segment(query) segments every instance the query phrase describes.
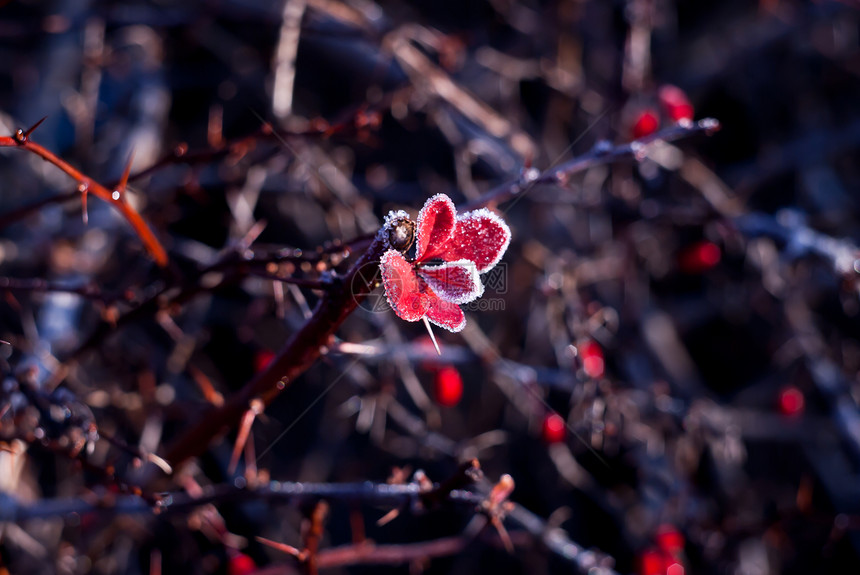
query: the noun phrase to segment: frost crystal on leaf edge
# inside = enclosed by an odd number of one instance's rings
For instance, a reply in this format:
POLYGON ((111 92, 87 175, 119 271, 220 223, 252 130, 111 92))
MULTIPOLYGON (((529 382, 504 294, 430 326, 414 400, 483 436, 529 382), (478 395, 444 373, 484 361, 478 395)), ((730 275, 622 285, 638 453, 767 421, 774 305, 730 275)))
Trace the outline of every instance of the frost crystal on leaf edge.
POLYGON ((483 294, 484 288, 474 262, 465 259, 453 262, 448 262, 435 266, 423 266, 418 269, 418 273, 440 299, 456 304, 464 304, 479 298, 483 294), (458 273, 458 269, 467 275, 462 281, 458 281, 455 277, 458 273), (440 279, 439 275, 448 276, 444 279, 440 279))

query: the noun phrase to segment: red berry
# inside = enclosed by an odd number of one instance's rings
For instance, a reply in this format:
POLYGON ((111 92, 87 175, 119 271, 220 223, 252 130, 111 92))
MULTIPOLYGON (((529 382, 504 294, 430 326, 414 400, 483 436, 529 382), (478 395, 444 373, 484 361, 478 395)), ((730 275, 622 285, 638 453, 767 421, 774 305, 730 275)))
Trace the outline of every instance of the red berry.
POLYGON ((645 137, 655 132, 659 127, 659 121, 657 112, 651 109, 648 109, 641 112, 638 116, 632 127, 632 135, 634 139, 645 137))
POLYGON ((639 571, 640 575, 665 575, 668 563, 668 561, 664 554, 654 549, 648 549, 639 556, 639 571))
POLYGON ((251 557, 241 552, 236 552, 231 555, 228 565, 228 571, 229 575, 248 575, 257 571, 257 565, 251 557))
POLYGON ((689 99, 684 91, 677 87, 672 85, 665 85, 659 89, 658 98, 666 113, 674 122, 687 122, 692 121, 694 114, 694 109, 689 99))
POLYGON ((657 531, 656 540, 657 546, 664 552, 673 556, 681 552, 685 545, 685 538, 674 526, 666 524, 659 527, 657 531))
POLYGON ((458 370, 454 366, 447 365, 438 370, 435 375, 435 395, 437 403, 443 407, 452 407, 457 405, 462 398, 463 390, 463 380, 458 370))
POLYGON ((603 376, 604 372, 605 362, 603 352, 600 346, 596 342, 589 340, 579 346, 579 353, 583 369, 588 376, 592 378, 599 378, 603 376))
POLYGON ((779 409, 782 414, 788 416, 795 416, 799 415, 804 411, 805 405, 805 398, 802 392, 797 388, 793 386, 787 386, 780 391, 779 398, 779 409))
POLYGON ((548 444, 560 443, 566 438, 566 427, 564 419, 558 413, 549 413, 544 419, 542 429, 543 440, 548 444))
POLYGON ((679 563, 671 563, 666 570, 666 575, 684 575, 685 570, 683 566, 679 563))
POLYGON ((720 249, 716 244, 706 241, 702 241, 694 244, 683 250, 679 257, 679 264, 682 271, 689 274, 697 274, 702 273, 716 266, 721 261, 721 253, 720 249))
POLYGON ((260 349, 255 353, 254 360, 254 365, 255 373, 259 373, 268 367, 275 357, 275 353, 267 349, 260 349))

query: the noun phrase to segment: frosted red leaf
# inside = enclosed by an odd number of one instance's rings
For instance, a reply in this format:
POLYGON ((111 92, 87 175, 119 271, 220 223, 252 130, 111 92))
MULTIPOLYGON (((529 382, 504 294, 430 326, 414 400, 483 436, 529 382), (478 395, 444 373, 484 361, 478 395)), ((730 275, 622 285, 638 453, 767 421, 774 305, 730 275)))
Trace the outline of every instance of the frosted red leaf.
POLYGON ((474 262, 479 273, 487 272, 495 266, 504 254, 511 240, 511 231, 500 217, 485 208, 461 214, 457 219, 457 226, 454 234, 447 246, 447 250, 442 258, 449 261, 464 259, 474 262))
MULTIPOLYGON (((482 295, 484 289, 479 274, 492 269, 504 254, 511 240, 510 229, 500 217, 486 209, 480 209, 457 216, 453 202, 445 194, 438 194, 428 199, 418 215, 416 229, 416 258, 411 262, 400 252, 394 249, 387 251, 379 261, 387 299, 397 316, 407 321, 417 321, 425 317, 435 324, 455 332, 462 330, 465 325, 465 315, 458 305, 470 302, 482 295), (433 260, 443 260, 440 265, 427 265, 433 260)), ((394 212, 387 217, 383 232, 402 216, 403 212, 394 212)))
POLYGON ((441 257, 448 242, 453 236, 456 224, 456 208, 448 196, 443 194, 438 194, 429 198, 419 213, 417 224, 417 244, 416 261, 420 262, 441 257))
POLYGON ((469 303, 483 294, 483 287, 475 263, 468 260, 462 260, 457 262, 446 263, 438 266, 424 266, 418 269, 418 273, 429 285, 438 296, 447 301, 457 304, 469 303))
POLYGON ((426 284, 415 272, 411 264, 397 250, 389 250, 381 257, 380 266, 384 287, 389 304, 398 316, 407 321, 417 321, 425 315, 429 308, 429 299, 426 293, 426 284))
POLYGON ((463 311, 457 304, 445 301, 438 296, 430 300, 430 307, 426 315, 431 322, 452 332, 459 332, 465 327, 466 319, 463 311))

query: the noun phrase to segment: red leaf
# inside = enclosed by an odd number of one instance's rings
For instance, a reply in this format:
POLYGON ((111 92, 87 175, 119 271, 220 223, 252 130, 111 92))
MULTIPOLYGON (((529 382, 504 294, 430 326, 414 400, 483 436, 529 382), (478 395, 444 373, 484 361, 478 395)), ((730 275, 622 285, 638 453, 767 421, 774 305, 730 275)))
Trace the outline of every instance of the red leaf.
MULTIPOLYGON (((457 217, 455 205, 446 194, 437 194, 427 200, 418 215, 416 230, 416 259, 411 263, 397 250, 388 250, 379 262, 388 302, 399 317, 408 321, 416 321, 424 317, 435 324, 456 333, 465 327, 465 316, 457 304, 470 302, 483 294, 479 274, 492 268, 503 255, 511 239, 510 230, 501 218, 486 209, 479 209, 457 217), (442 259, 445 263, 433 266, 421 265, 433 259, 442 259)), ((390 226, 403 212, 391 212, 386 219, 386 226, 390 226)))
POLYGON ((420 268, 419 274, 440 298, 451 303, 460 304, 472 301, 483 294, 483 287, 478 272, 474 263, 468 260, 462 260, 457 262, 451 262, 436 266, 424 266, 420 268))
MULTIPOLYGON (((389 304, 398 316, 407 321, 418 321, 427 313, 431 297, 426 293, 429 289, 423 281, 416 275, 411 264, 397 250, 389 250, 381 257, 380 266, 385 291, 389 304)), ((433 298, 437 297, 431 292, 433 298)))
POLYGON ((434 294, 429 301, 429 309, 426 314, 428 319, 433 323, 452 332, 460 332, 465 326, 466 320, 463 312, 457 304, 444 301, 434 294))
POLYGON ((499 216, 485 208, 461 214, 457 219, 457 227, 443 255, 444 259, 451 261, 465 259, 475 262, 479 273, 483 273, 492 269, 504 254, 511 240, 511 232, 507 225, 499 216))
POLYGON ((441 257, 445 250, 446 245, 453 235, 456 223, 456 210, 454 204, 446 194, 438 194, 429 198, 419 213, 417 221, 417 244, 416 261, 420 262, 441 257))

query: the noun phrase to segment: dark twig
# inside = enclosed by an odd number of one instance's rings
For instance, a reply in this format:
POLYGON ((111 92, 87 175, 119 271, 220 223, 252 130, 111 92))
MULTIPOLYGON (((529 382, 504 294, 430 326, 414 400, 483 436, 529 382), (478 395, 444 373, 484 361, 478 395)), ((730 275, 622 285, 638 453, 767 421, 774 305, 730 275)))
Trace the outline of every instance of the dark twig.
POLYGON ((498 186, 476 200, 457 207, 462 211, 474 209, 490 204, 500 204, 520 196, 535 186, 544 185, 565 185, 571 176, 597 166, 612 163, 623 159, 644 157, 647 152, 647 146, 659 142, 669 142, 700 133, 712 134, 720 129, 719 121, 711 118, 706 118, 694 123, 678 124, 642 138, 623 144, 615 146, 605 141, 599 142, 588 152, 541 173, 536 170, 527 170, 516 180, 498 186))
MULTIPOLYGON (((63 498, 45 499, 29 504, 23 504, 8 494, 0 493, 0 522, 22 522, 30 520, 65 516, 71 513, 109 512, 114 515, 171 514, 184 514, 205 504, 241 500, 261 499, 271 503, 296 504, 321 500, 347 502, 359 502, 369 505, 393 508, 420 507, 423 490, 416 484, 399 485, 362 483, 347 484, 309 483, 272 483, 253 489, 240 489, 226 484, 207 489, 202 496, 194 497, 184 492, 164 494, 154 506, 140 497, 129 495, 115 495, 110 493, 84 498, 63 498)), ((593 551, 586 550, 571 540, 562 529, 549 528, 544 520, 517 504, 511 504, 506 519, 512 524, 520 527, 542 542, 550 551, 574 566, 582 573, 593 575, 611 575, 615 573, 608 564, 611 558, 593 551)), ((467 509, 477 509, 485 499, 483 495, 468 491, 454 490, 448 496, 445 502, 467 509)), ((327 566, 324 552, 320 552, 318 567, 327 566)))
POLYGON ((97 287, 92 285, 70 286, 60 284, 37 278, 18 278, 0 277, 0 290, 24 292, 54 292, 74 294, 86 299, 97 301, 107 305, 119 301, 131 302, 135 298, 132 294, 125 292, 110 294, 105 293, 97 287))

